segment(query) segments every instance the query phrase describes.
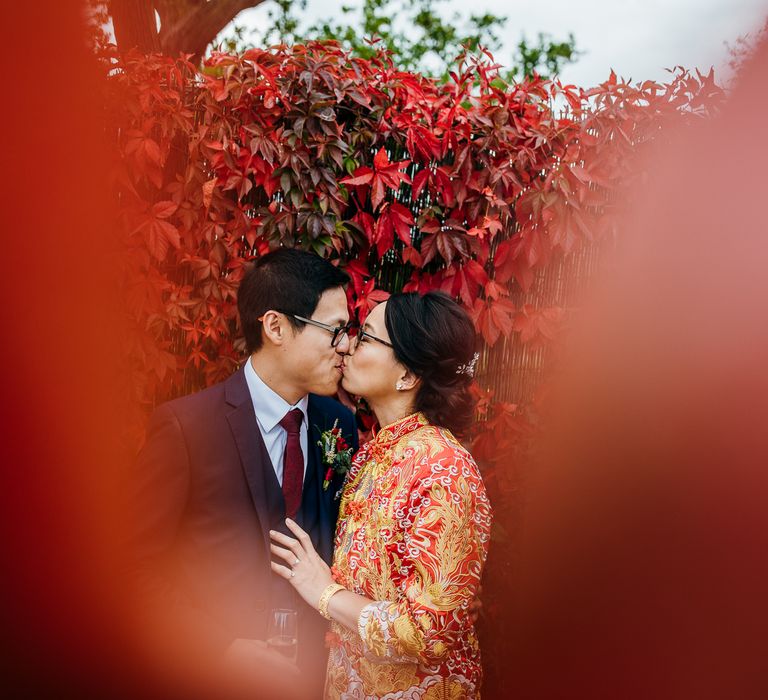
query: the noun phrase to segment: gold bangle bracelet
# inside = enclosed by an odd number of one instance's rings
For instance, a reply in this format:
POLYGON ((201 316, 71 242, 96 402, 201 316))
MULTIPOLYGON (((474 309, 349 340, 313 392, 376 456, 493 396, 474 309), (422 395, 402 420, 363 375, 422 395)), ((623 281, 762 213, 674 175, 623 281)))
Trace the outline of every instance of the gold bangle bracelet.
POLYGON ((328 605, 330 600, 333 595, 341 590, 345 590, 344 586, 337 583, 332 583, 326 587, 320 597, 318 604, 318 610, 325 619, 330 620, 331 618, 328 612, 328 605))

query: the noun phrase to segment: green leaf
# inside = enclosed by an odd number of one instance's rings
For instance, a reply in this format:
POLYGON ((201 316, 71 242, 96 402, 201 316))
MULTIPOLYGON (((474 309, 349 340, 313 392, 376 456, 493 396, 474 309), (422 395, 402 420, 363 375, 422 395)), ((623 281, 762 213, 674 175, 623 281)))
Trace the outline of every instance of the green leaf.
POLYGON ((286 170, 280 175, 280 180, 281 188, 285 194, 289 193, 291 189, 291 173, 286 170))

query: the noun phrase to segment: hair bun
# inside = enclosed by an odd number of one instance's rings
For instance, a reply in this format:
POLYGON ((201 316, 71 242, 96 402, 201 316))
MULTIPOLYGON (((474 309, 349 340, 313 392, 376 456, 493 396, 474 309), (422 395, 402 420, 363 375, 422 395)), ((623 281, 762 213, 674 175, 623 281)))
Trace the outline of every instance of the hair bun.
POLYGON ((476 337, 474 326, 467 312, 447 294, 437 291, 431 291, 421 295, 415 292, 395 294, 389 297, 385 311, 385 321, 396 358, 421 379, 415 402, 415 410, 423 412, 432 423, 447 428, 457 434, 463 433, 471 422, 474 415, 475 400, 469 389, 479 356, 475 351, 476 337))

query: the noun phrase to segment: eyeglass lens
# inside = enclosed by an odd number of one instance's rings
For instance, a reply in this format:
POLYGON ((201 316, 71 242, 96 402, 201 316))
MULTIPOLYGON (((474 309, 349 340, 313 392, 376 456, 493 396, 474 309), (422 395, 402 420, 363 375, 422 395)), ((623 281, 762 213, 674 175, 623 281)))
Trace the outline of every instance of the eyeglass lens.
POLYGON ((348 335, 349 331, 349 326, 342 326, 337 328, 333 332, 332 343, 332 347, 336 347, 343 340, 344 336, 348 335))

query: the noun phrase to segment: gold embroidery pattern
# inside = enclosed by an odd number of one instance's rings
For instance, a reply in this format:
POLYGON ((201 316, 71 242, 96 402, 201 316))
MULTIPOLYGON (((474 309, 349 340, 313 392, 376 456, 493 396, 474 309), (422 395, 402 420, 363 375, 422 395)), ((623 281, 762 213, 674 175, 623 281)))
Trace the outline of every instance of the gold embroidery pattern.
POLYGON ((431 425, 419 412, 380 430, 355 456, 341 499, 333 569, 336 580, 347 588, 376 601, 362 609, 357 633, 334 623, 338 641, 330 655, 325 697, 368 700, 395 693, 414 700, 478 700, 481 675, 479 647, 467 609, 477 591, 490 539, 491 511, 479 471, 473 459, 449 431, 431 425))

